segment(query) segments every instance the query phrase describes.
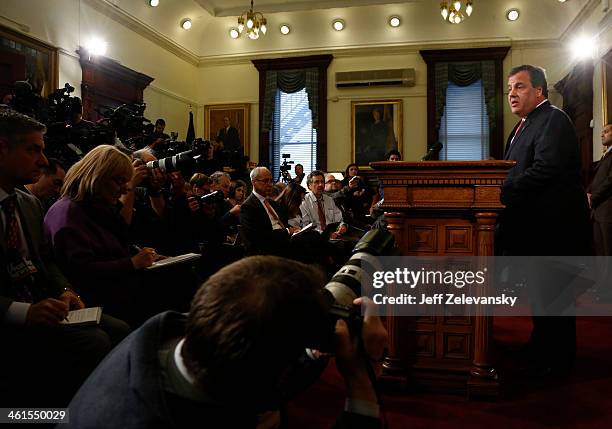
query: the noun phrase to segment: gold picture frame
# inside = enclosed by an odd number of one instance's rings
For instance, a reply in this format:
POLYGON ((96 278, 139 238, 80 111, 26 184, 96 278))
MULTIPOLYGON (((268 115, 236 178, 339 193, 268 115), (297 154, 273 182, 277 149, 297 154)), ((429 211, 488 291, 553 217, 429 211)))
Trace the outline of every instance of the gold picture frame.
POLYGON ((368 168, 370 162, 385 160, 385 155, 392 149, 398 150, 402 147, 403 125, 403 103, 401 99, 383 99, 375 100, 351 101, 351 126, 352 160, 361 167, 368 168))
POLYGON ((230 120, 230 125, 238 129, 241 144, 245 155, 249 156, 250 118, 250 104, 246 103, 230 104, 208 105, 204 106, 204 131, 205 138, 212 141, 216 140, 220 130, 224 127, 223 119, 227 116, 230 120))
POLYGON ((602 73, 602 116, 603 122, 602 126, 605 126, 612 121, 612 97, 609 93, 612 89, 612 49, 607 54, 603 56, 601 63, 602 73))
MULTIPOLYGON (((34 92, 44 97, 48 96, 58 88, 59 73, 58 64, 58 49, 53 46, 4 26, 0 26, 0 51, 3 55, 4 66, 9 68, 4 73, 16 73, 20 76, 14 75, 12 80, 26 80, 32 85, 34 92)), ((0 97, 4 96, 11 88, 1 88, 0 97)))

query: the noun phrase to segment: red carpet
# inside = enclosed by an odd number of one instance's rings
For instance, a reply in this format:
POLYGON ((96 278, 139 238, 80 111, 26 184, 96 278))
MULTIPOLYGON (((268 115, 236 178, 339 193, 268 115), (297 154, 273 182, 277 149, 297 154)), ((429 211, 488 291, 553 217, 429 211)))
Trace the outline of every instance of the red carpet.
MULTIPOLYGON (((496 401, 488 402, 468 401, 465 396, 409 393, 403 396, 395 395, 383 395, 383 405, 389 429, 446 428, 450 429, 473 428, 501 429, 564 428, 612 428, 612 317, 591 317, 577 319, 578 343, 577 364, 575 374, 562 381, 540 382, 522 382, 513 377, 513 361, 501 352, 498 359, 502 382, 502 393, 496 401)), ((334 365, 330 364, 321 378, 311 389, 292 403, 289 410, 291 428, 327 428, 332 426, 344 403, 343 383, 334 365)), ((501 346, 497 350, 516 349, 527 341, 531 328, 530 318, 498 317, 495 321, 495 342, 501 346)))

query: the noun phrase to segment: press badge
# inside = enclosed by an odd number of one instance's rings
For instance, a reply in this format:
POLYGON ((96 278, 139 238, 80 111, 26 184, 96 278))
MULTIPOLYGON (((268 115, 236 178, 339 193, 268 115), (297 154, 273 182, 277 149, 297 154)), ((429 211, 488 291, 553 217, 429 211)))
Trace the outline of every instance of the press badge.
POLYGON ((38 272, 37 268, 34 265, 30 260, 21 257, 16 260, 8 263, 7 267, 10 278, 15 282, 21 282, 31 277, 38 272))

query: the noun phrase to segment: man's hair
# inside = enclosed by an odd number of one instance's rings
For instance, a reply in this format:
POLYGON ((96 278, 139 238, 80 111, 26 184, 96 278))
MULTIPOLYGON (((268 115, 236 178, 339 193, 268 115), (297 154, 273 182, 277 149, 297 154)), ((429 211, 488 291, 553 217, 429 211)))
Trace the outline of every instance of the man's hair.
POLYGON ((320 290, 324 284, 323 274, 317 269, 301 263, 274 256, 255 256, 240 260, 224 268, 212 276, 201 286, 192 302, 186 326, 182 355, 186 366, 198 385, 202 387, 213 396, 226 399, 241 395, 252 402, 257 400, 275 386, 281 374, 323 330, 325 317, 325 307, 320 290))
POLYGON ((319 176, 323 176, 323 177, 325 181, 325 174, 323 171, 319 170, 315 170, 308 174, 307 179, 307 186, 310 186, 312 182, 314 177, 319 176))
POLYGON ((398 150, 394 149, 391 149, 386 155, 386 160, 390 160, 388 159, 393 155, 397 155, 401 160, 401 154, 398 150))
POLYGON ((259 175, 263 171, 268 169, 266 167, 258 166, 260 167, 255 167, 250 173, 250 179, 252 183, 259 175))
POLYGON ((299 167, 297 166, 302 167, 303 170, 303 165, 299 163, 295 165, 295 168, 299 167))
POLYGON ((527 71, 529 74, 531 83, 534 88, 541 87, 543 91, 543 95, 546 99, 548 97, 548 93, 546 71, 542 68, 537 66, 529 65, 521 65, 511 69, 507 77, 513 76, 522 71, 527 71))
POLYGON ((63 164, 58 160, 54 158, 48 158, 48 165, 44 167, 41 168, 41 170, 42 174, 47 175, 52 175, 57 173, 58 168, 59 168, 65 171, 66 170, 63 164))
POLYGON ((161 118, 160 118, 156 120, 155 125, 158 126, 156 125, 161 125, 165 126, 166 124, 165 120, 161 118))
POLYGON ((208 184, 212 183, 209 177, 203 173, 196 173, 190 178, 189 183, 192 187, 194 186, 201 187, 207 184, 208 184))
POLYGON ((223 177, 227 177, 230 181, 231 180, 231 176, 227 173, 219 171, 215 171, 210 177, 210 180, 212 184, 219 185, 223 177))
POLYGON ((34 119, 10 109, 0 109, 0 138, 6 139, 8 141, 9 147, 14 147, 16 144, 21 143, 21 137, 32 132, 40 132, 44 133, 46 129, 45 125, 39 122, 34 119))
POLYGON ((89 200, 97 196, 102 187, 108 186, 109 181, 116 176, 120 175, 130 180, 134 171, 130 157, 113 146, 107 145, 101 145, 94 148, 68 170, 65 178, 61 196, 69 198, 74 201, 82 201, 89 200))

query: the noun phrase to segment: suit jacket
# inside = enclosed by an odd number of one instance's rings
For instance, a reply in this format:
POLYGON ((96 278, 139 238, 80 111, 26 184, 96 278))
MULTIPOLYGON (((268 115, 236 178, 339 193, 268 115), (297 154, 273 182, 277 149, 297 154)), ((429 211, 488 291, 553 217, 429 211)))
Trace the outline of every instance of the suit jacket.
POLYGON ((507 142, 505 160, 514 160, 518 163, 510 170, 501 191, 501 202, 507 206, 500 220, 500 244, 505 254, 556 255, 572 254, 574 255, 585 254, 589 251, 590 232, 588 220, 588 206, 580 175, 580 154, 576 133, 573 125, 566 114, 546 101, 528 115, 518 135, 511 141, 516 131, 516 126, 507 142))
POLYGON ((592 214, 595 221, 605 223, 612 223, 612 152, 607 152, 603 159, 598 162, 595 168, 595 173, 592 181, 586 191, 592 194, 591 200, 592 206, 592 214))
POLYGON ((223 142, 224 146, 224 150, 232 152, 238 151, 240 155, 242 155, 242 151, 240 139, 238 129, 230 125, 229 129, 223 128, 220 129, 217 138, 219 141, 223 142))
MULTIPOLYGON (((70 422, 65 425, 66 429, 73 428, 101 429, 111 427, 130 428, 177 428, 192 427, 197 421, 200 427, 216 428, 221 427, 255 427, 255 416, 230 404, 226 405, 211 401, 194 402, 169 393, 164 390, 158 353, 165 344, 184 335, 186 316, 175 312, 165 312, 150 319, 115 348, 90 376, 70 402, 70 422)), ((371 429, 380 427, 380 419, 348 413, 343 413, 335 428, 371 429)))
MULTIPOLYGON (((36 295, 46 297, 56 297, 60 295, 65 287, 71 286, 53 260, 49 246, 43 234, 43 222, 44 210, 39 200, 32 195, 16 189, 17 203, 17 208, 25 238, 28 246, 31 260, 38 271, 35 284, 41 288, 36 295)), ((4 316, 10 305, 14 300, 13 292, 10 286, 10 279, 6 269, 1 269, 0 274, 0 322, 4 316)), ((0 233, 0 260, 6 261, 6 245, 4 233, 0 233)), ((0 216, 0 231, 4 232, 5 228, 0 216)))
MULTIPOLYGON (((286 257, 289 250, 290 238, 286 229, 281 229, 273 230, 271 222, 266 210, 257 197, 252 193, 241 206, 240 213, 240 230, 241 238, 247 254, 251 255, 260 254, 284 256, 286 257)), ((270 203, 278 215, 280 219, 286 218, 281 206, 274 201, 270 201, 270 203)))

